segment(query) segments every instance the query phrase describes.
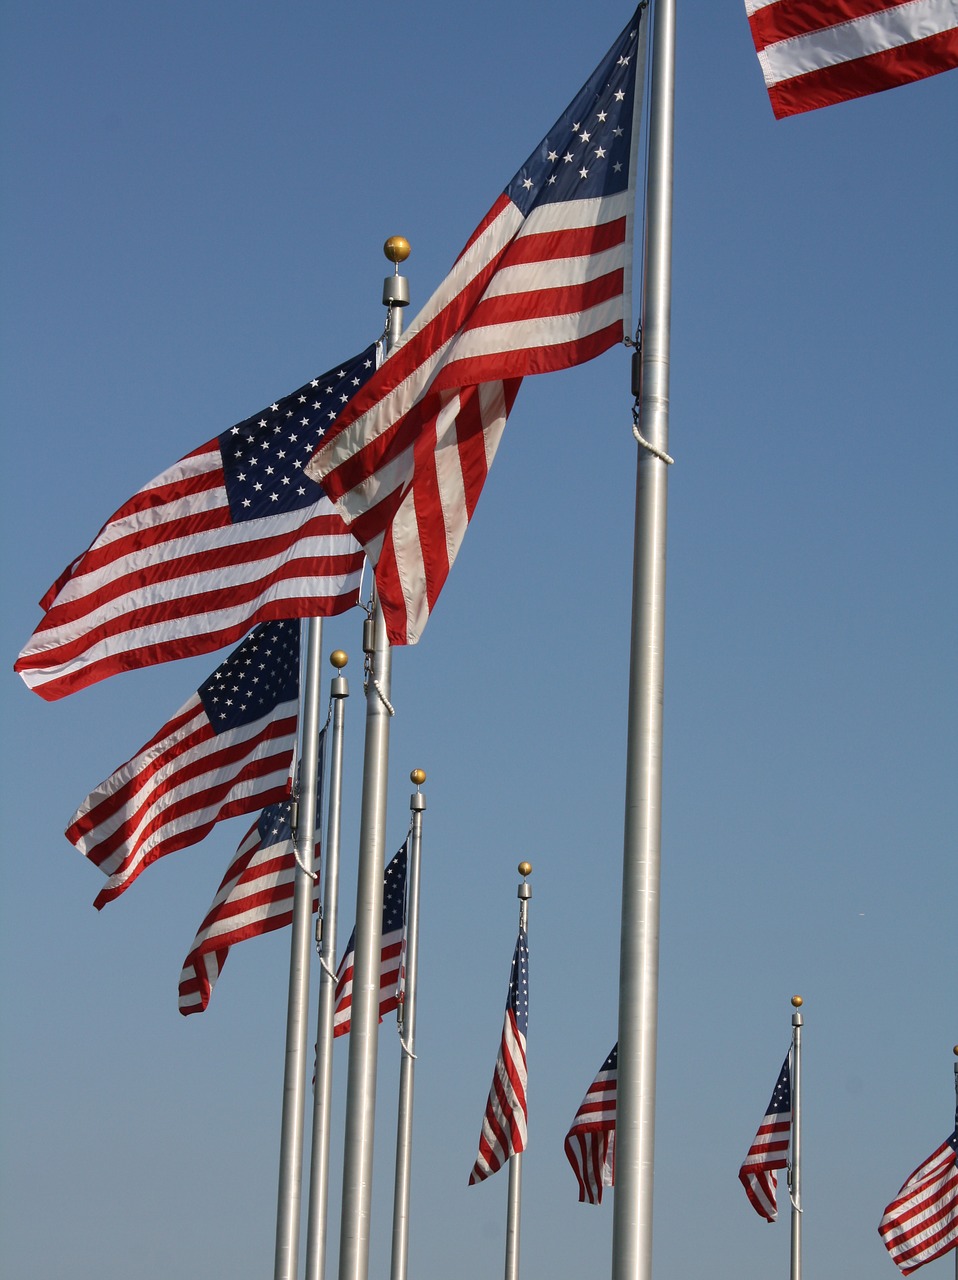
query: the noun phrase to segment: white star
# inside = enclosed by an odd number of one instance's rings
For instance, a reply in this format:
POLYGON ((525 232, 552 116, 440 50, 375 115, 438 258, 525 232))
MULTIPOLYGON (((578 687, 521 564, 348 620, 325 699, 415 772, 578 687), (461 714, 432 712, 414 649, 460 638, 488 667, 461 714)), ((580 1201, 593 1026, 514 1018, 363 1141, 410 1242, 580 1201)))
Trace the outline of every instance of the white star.
POLYGON ((597 158, 604 158, 606 154, 604 148, 600 147, 593 152, 597 158))
POLYGON ((273 403, 270 407, 270 408, 273 412, 278 411, 279 407, 277 403, 273 403))
POLYGON ((240 482, 245 481, 247 477, 245 473, 239 473, 237 478, 240 482))
POLYGON ((573 155, 568 152, 563 156, 563 161, 566 163, 572 163, 574 159, 573 155))
POLYGON ((579 135, 582 142, 587 142, 591 140, 591 135, 587 132, 583 132, 579 135))
POLYGON ((311 388, 315 388, 318 387, 318 380, 314 379, 309 384, 311 388))
POLYGON ((588 169, 583 168, 579 170, 579 175, 581 179, 587 178, 588 174, 588 169))
POLYGON ((550 151, 547 155, 548 160, 551 162, 555 162, 558 158, 558 153, 554 151, 550 151))
MULTIPOLYGON (((257 424, 260 427, 265 427, 268 425, 265 418, 259 420, 257 424)), ((271 408, 275 409, 279 406, 274 406, 271 408)))
POLYGON ((298 399, 300 403, 305 403, 306 401, 306 396, 301 394, 298 398, 298 399))
POLYGON ((240 428, 237 426, 235 426, 231 428, 231 434, 235 435, 239 433, 240 428))
POLYGON ((531 189, 533 185, 531 179, 527 178, 522 183, 523 188, 527 190, 531 189))
POLYGON ((614 164, 614 172, 619 173, 622 169, 622 165, 619 161, 614 164))
POLYGON ((623 127, 616 126, 613 131, 613 137, 619 137, 623 136, 624 132, 623 127))
POLYGON ((555 173, 549 177, 548 182, 548 186, 556 183, 557 179, 555 173))
POLYGON ((607 113, 604 111, 600 111, 597 115, 597 120, 604 123, 607 119, 607 113))
POLYGON ((300 424, 305 427, 309 427, 309 418, 304 418, 300 420, 300 424))
POLYGON ((620 102, 624 101, 625 95, 624 91, 620 90, 615 92, 615 100, 620 102))
POLYGON ((622 66, 628 66, 630 62, 630 57, 621 56, 618 61, 617 65, 622 66))

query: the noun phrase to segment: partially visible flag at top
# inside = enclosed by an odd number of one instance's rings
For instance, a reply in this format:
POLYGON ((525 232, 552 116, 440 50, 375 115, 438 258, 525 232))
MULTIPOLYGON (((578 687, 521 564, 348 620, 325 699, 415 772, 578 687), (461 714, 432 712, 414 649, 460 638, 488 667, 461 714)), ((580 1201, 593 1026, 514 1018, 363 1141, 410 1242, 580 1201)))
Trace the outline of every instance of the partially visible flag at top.
POLYGON ((521 1153, 526 1147, 528 1114, 527 1095, 527 1057, 526 1050, 529 996, 528 949, 526 932, 520 929, 513 958, 501 1040, 492 1084, 487 1101, 480 1134, 478 1155, 469 1179, 470 1185, 480 1182, 499 1170, 513 1155, 521 1153))
POLYGON ((332 421, 375 370, 376 344, 199 447, 141 489, 110 518, 89 548, 68 567, 39 603, 45 614, 14 665, 28 686, 50 701, 117 673, 207 652, 238 642, 259 621, 335 615, 356 604, 364 553, 321 488, 303 469, 332 421))
MULTIPOLYGON (((401 999, 405 945, 407 840, 385 868, 383 901, 379 1014, 380 1022, 385 1014, 396 1009, 401 999)), ((337 972, 334 1018, 334 1038, 350 1032, 355 949, 355 928, 351 934, 337 972)))
POLYGON ((618 1045, 616 1044, 605 1061, 579 1107, 564 1143, 565 1152, 579 1184, 579 1201, 598 1205, 602 1201, 603 1187, 614 1187, 614 1154, 617 1090, 617 1057, 618 1045))
POLYGON ((910 1175, 895 1198, 886 1208, 878 1229, 884 1244, 903 1275, 907 1275, 958 1246, 958 1123, 956 1129, 944 1143, 910 1175))
POLYGON ((806 0, 745 0, 749 23, 775 117, 782 118, 912 82, 958 66, 958 0, 821 0, 813 5, 806 0))
MULTIPOLYGON (((179 1012, 185 1016, 204 1011, 233 944, 288 926, 292 920, 296 867, 291 819, 292 799, 266 806, 241 842, 184 961, 179 983, 179 1012)), ((320 733, 318 774, 320 791, 316 807, 317 835, 322 813, 321 792, 325 730, 320 733)), ((319 906, 320 890, 318 875, 313 890, 313 911, 319 906)), ((320 859, 313 860, 318 873, 320 859)))
POLYGON ((739 1171, 739 1178, 756 1212, 772 1223, 777 1218, 777 1170, 788 1167, 788 1153, 791 1131, 791 1063, 789 1054, 784 1062, 765 1115, 739 1171))
POLYGON ((479 224, 449 275, 400 339, 374 378, 344 411, 308 468, 337 505, 373 563, 390 643, 416 643, 443 586, 474 511, 522 377, 577 365, 622 342, 630 333, 631 259, 637 133, 633 110, 641 101, 636 69, 643 64, 644 27, 639 10, 599 67, 479 224))
POLYGON ((216 822, 283 800, 287 795, 297 729, 300 638, 300 621, 278 621, 260 624, 169 721, 134 756, 87 796, 65 831, 67 838, 109 878, 93 904, 99 908, 123 893, 149 864, 169 853, 201 841, 216 822))

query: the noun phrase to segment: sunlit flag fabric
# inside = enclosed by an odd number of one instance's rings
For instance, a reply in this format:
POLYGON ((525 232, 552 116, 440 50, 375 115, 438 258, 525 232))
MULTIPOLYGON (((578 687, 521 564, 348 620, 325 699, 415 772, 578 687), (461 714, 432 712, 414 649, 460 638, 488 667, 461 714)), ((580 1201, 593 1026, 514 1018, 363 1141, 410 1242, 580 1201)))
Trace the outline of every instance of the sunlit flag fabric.
POLYGON ((632 222, 638 129, 633 127, 637 66, 644 62, 638 12, 591 78, 480 223, 446 279, 406 331, 373 379, 350 403, 308 468, 333 498, 373 564, 390 642, 416 643, 443 586, 474 511, 522 377, 581 364, 630 336, 632 222))
MULTIPOLYGON (((179 983, 179 1010, 184 1016, 205 1011, 232 945, 286 926, 292 921, 296 865, 291 817, 292 801, 288 799, 265 808, 241 842, 184 961, 179 983)), ((320 734, 318 775, 322 784, 325 731, 320 734)), ((320 892, 318 876, 313 891, 313 910, 318 909, 320 892)), ((320 796, 316 805, 317 827, 321 817, 322 805, 320 796)), ((318 872, 320 860, 316 856, 314 866, 318 872)))
POLYGON ((789 1054, 782 1067, 767 1110, 738 1175, 756 1212, 772 1223, 777 1218, 777 1170, 787 1168, 791 1126, 791 1071, 789 1054))
MULTIPOLYGON (((404 956, 406 903, 407 840, 385 868, 383 900, 379 1012, 380 1022, 385 1014, 397 1009, 401 997, 404 956)), ((334 1038, 346 1034, 350 1031, 355 949, 355 928, 351 934, 337 972, 334 1018, 334 1038)))
POLYGON ((306 463, 335 416, 375 370, 375 344, 193 451, 139 491, 111 517, 89 548, 69 566, 40 602, 45 615, 14 665, 28 686, 51 701, 119 672, 212 651, 238 642, 255 624, 264 620, 336 615, 357 603, 363 552, 320 486, 303 472, 306 463))
POLYGON ((820 0, 819 4, 802 0, 745 0, 749 23, 775 117, 782 118, 912 82, 958 66, 958 0, 820 0))
POLYGON ((527 1097, 527 1043, 529 988, 529 961, 526 931, 520 929, 513 958, 501 1040, 492 1084, 487 1101, 480 1134, 478 1155, 469 1179, 470 1185, 480 1182, 499 1170, 513 1155, 521 1153, 526 1147, 528 1114, 527 1097))
POLYGON ((580 1105, 564 1143, 564 1150, 579 1184, 579 1201, 598 1205, 602 1200, 603 1188, 614 1186, 614 1153, 617 1089, 617 1043, 606 1059, 580 1105))
POLYGON ((925 1264, 958 1247, 958 1118, 956 1115, 956 1130, 906 1181, 893 1201, 887 1206, 878 1229, 884 1244, 903 1275, 908 1275, 925 1264))
POLYGON ((279 621, 261 624, 200 687, 196 694, 129 760, 85 798, 66 831, 67 838, 109 878, 93 904, 99 908, 123 893, 148 865, 167 854, 201 841, 217 822, 283 800, 287 795, 297 727, 300 621, 279 621))

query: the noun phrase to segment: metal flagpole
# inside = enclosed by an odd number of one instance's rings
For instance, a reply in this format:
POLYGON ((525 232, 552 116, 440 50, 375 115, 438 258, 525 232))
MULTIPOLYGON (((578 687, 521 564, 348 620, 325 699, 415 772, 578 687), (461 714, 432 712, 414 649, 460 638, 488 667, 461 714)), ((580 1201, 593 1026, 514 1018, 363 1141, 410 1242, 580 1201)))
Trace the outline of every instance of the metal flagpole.
POLYGON ((790 999, 794 1009, 792 1016, 791 1092, 791 1159, 788 1174, 791 1210, 790 1280, 801 1280, 802 1267, 801 1250, 802 1223, 801 1184, 801 1033, 803 1018, 800 1009, 803 1003, 802 997, 797 995, 790 999))
POLYGON ((426 800, 420 789, 427 776, 422 769, 414 769, 409 776, 417 790, 409 797, 412 814, 406 889, 406 913, 403 993, 399 1011, 401 1054, 397 1133, 396 1166, 392 1235, 391 1280, 407 1280, 414 1082, 416 1011, 418 964, 419 902, 422 832, 422 815, 426 808, 426 800))
POLYGON ((314 882, 312 872, 315 839, 319 733, 321 619, 309 619, 305 627, 305 671, 300 707, 302 728, 298 799, 294 797, 295 817, 293 824, 296 856, 289 983, 274 1276, 274 1280, 296 1280, 299 1263, 299 1240, 305 1105, 310 948, 310 925, 314 882))
POLYGON ((341 672, 349 660, 343 650, 334 650, 329 660, 337 672, 331 683, 331 741, 327 832, 324 850, 324 880, 322 916, 317 920, 316 938, 321 965, 317 1030, 316 1061, 308 1210, 305 1280, 324 1280, 329 1172, 330 1118, 333 1053, 333 1025, 335 1006, 338 888, 339 873, 345 701, 348 696, 348 682, 341 672))
MULTIPOLYGON (((521 1205, 521 1179, 522 1153, 514 1153, 509 1160, 509 1176, 505 1263, 504 1274, 505 1280, 518 1280, 519 1271, 521 1205)), ((527 880, 532 871, 532 864, 524 860, 518 867, 519 874, 524 876, 518 887, 517 895, 520 901, 519 926, 521 932, 528 933, 528 903, 532 895, 532 889, 527 880)))
MULTIPOLYGON (((391 653, 380 603, 375 598, 372 614, 364 626, 364 650, 366 657, 366 720, 355 931, 355 954, 349 1041, 339 1265, 339 1280, 367 1280, 368 1273, 379 1012, 379 979, 381 946, 386 804, 390 714, 391 653)), ((383 250, 396 267, 395 274, 384 281, 383 302, 389 307, 386 334, 387 351, 398 341, 402 326, 402 308, 408 304, 408 282, 397 270, 409 253, 409 244, 403 237, 390 237, 383 250)))
POLYGON ((658 981, 662 735, 668 438, 675 15, 676 0, 653 0, 648 186, 646 198, 644 276, 638 386, 632 387, 638 401, 640 444, 637 467, 620 958, 616 1156, 612 1270, 613 1280, 650 1280, 652 1269, 652 1226, 658 981))

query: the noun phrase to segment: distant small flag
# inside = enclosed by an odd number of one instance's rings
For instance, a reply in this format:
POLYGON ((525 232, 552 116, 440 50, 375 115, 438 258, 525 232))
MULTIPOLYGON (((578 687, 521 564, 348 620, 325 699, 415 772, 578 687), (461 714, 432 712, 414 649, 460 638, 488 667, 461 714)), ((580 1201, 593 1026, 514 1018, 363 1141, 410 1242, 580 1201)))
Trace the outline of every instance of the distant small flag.
MULTIPOLYGON (((292 920, 296 865, 291 818, 291 799, 265 807, 240 844, 184 962, 179 983, 179 1011, 185 1016, 204 1011, 233 944, 288 926, 292 920)), ((320 734, 318 771, 321 789, 325 730, 320 734)), ((319 906, 320 890, 318 875, 313 890, 313 911, 319 906)), ((316 808, 316 821, 319 826, 322 808, 321 791, 316 808)), ((319 857, 314 857, 315 869, 319 869, 319 857)))
POLYGON ((297 729, 300 621, 279 621, 261 624, 138 753, 90 793, 72 819, 65 833, 68 839, 108 877, 108 883, 94 901, 98 909, 124 892, 146 867, 163 856, 201 841, 217 822, 282 800, 287 797, 297 729))
POLYGON ((958 4, 953 0, 818 0, 745 0, 749 23, 775 117, 782 118, 895 87, 958 67, 958 4))
POLYGON ((39 603, 45 614, 14 665, 27 685, 47 700, 57 699, 114 674, 216 650, 239 642, 254 625, 267 620, 333 616, 357 604, 364 553, 321 487, 303 469, 333 420, 376 369, 376 344, 200 446, 142 488, 111 516, 88 549, 69 565, 39 603))
POLYGON ((526 1147, 528 1114, 527 1097, 527 1064, 526 1049, 529 995, 528 980, 528 945, 525 931, 520 929, 513 958, 503 1028, 493 1081, 487 1101, 480 1135, 478 1156, 469 1179, 470 1185, 480 1182, 499 1170, 513 1155, 521 1153, 526 1147))
POLYGON ((756 1212, 772 1223, 777 1217, 776 1191, 777 1187, 777 1170, 787 1168, 791 1126, 791 1071, 789 1054, 782 1068, 766 1113, 739 1172, 739 1178, 756 1212))
MULTIPOLYGON (((385 868, 384 875, 379 1017, 381 1022, 384 1015, 398 1008, 402 992, 403 966, 405 943, 407 840, 385 868)), ((334 1015, 334 1038, 350 1032, 355 950, 355 928, 351 935, 337 971, 336 1000, 334 1015)))
POLYGON ((958 1247, 958 1123, 956 1130, 906 1181, 893 1201, 887 1206, 878 1228, 882 1241, 904 1276, 908 1275, 927 1263, 958 1247))
POLYGON ((618 1045, 616 1044, 606 1059, 580 1105, 564 1143, 565 1152, 579 1184, 579 1201, 599 1205, 602 1201, 603 1187, 614 1187, 614 1152, 617 1092, 617 1059, 618 1045))

